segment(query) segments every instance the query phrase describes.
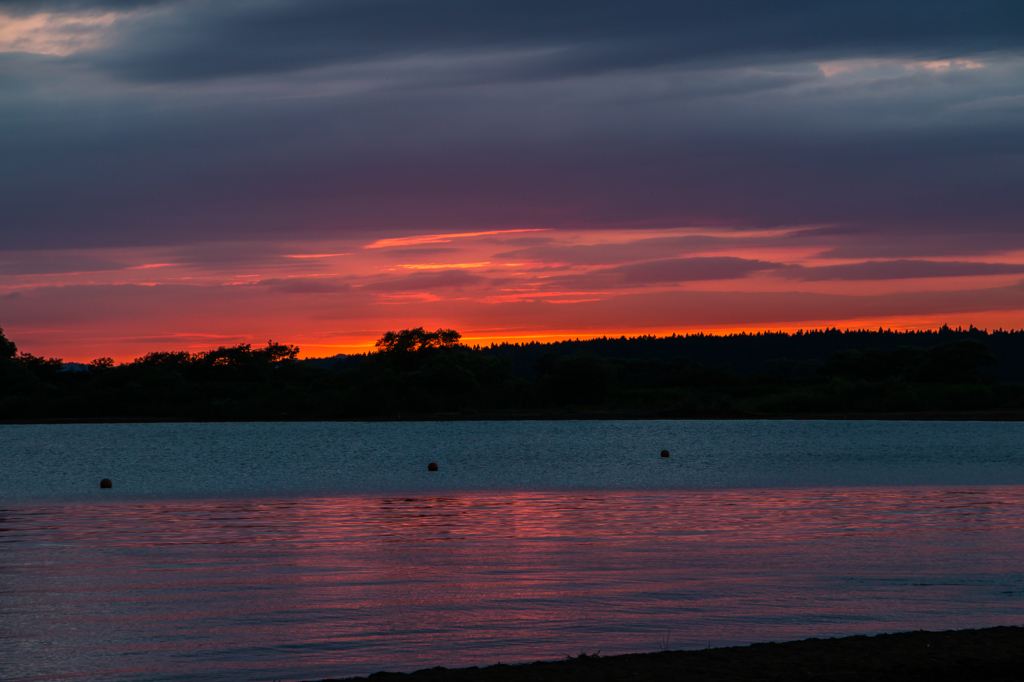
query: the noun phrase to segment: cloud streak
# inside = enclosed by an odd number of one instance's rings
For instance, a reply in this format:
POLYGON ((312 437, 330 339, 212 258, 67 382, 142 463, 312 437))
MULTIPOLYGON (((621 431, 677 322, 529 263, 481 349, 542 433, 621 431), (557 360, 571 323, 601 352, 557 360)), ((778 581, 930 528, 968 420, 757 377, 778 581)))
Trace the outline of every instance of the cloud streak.
POLYGON ((787 276, 805 281, 853 281, 985 276, 1012 274, 1024 274, 1024 264, 917 260, 901 259, 888 261, 872 261, 847 264, 794 269, 787 271, 787 276))
MULTIPOLYGON (((117 28, 112 46, 91 56, 96 63, 128 78, 156 81, 210 79, 316 68, 339 63, 378 61, 439 52, 472 54, 490 50, 544 52, 547 58, 523 70, 532 77, 565 77, 683 63, 764 59, 792 53, 815 58, 914 54, 938 62, 963 53, 1018 48, 1024 43, 1024 22, 1013 4, 990 0, 885 3, 876 1, 828 5, 795 0, 768 5, 751 0, 716 3, 643 0, 627 4, 611 1, 550 3, 528 0, 479 3, 468 0, 392 0, 374 3, 302 0, 270 2, 161 3, 155 13, 145 2, 40 2, 33 5, 49 12, 89 16, 112 11, 137 10, 135 17, 117 28)), ((7 8, 27 15, 33 3, 6 3, 7 8)))
POLYGON ((775 263, 732 257, 690 257, 688 258, 660 259, 608 268, 596 269, 582 275, 568 275, 550 279, 551 281, 566 284, 571 287, 591 286, 600 288, 629 287, 702 281, 729 280, 743 278, 753 273, 774 270, 781 266, 775 263))
POLYGON ((438 289, 462 288, 484 282, 485 278, 463 270, 448 270, 440 272, 417 272, 410 275, 363 284, 361 288, 367 291, 384 293, 417 292, 432 291, 438 289))

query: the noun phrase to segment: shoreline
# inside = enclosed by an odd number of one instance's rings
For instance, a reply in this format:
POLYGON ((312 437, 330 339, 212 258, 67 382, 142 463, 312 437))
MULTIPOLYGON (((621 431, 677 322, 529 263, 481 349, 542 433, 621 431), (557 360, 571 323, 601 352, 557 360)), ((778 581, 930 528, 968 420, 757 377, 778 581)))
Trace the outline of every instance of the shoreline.
POLYGON ((918 631, 827 639, 809 639, 780 643, 775 642, 698 650, 628 654, 602 657, 583 653, 563 660, 452 669, 438 667, 407 673, 379 672, 367 677, 327 678, 319 682, 401 682, 554 682, 562 680, 592 680, 603 682, 634 680, 693 680, 706 682, 787 680, 806 679, 838 682, 863 679, 886 681, 1007 681, 1019 679, 1024 666, 1024 626, 1000 626, 991 628, 941 631, 918 631))
POLYGON ((522 412, 405 414, 373 417, 325 419, 281 416, 274 418, 202 419, 183 417, 125 417, 117 416, 86 418, 34 418, 0 419, 0 425, 73 424, 192 423, 248 423, 259 422, 276 423, 299 422, 450 422, 473 421, 633 421, 656 420, 693 421, 713 420, 730 421, 821 421, 825 420, 852 421, 1024 421, 1024 409, 1002 409, 998 410, 889 412, 885 413, 798 413, 775 415, 712 412, 697 414, 671 410, 633 411, 522 412))

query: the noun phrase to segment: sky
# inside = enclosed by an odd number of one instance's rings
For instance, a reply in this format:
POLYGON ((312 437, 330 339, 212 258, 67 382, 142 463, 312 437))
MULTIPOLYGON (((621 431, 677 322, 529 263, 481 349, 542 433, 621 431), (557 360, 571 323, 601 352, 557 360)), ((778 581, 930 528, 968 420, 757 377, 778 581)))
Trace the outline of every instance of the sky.
POLYGON ((1018 1, 708 2, 477 0, 0 0, 0 328, 25 351, 80 362, 107 355, 123 362, 153 350, 194 350, 271 339, 298 345, 305 358, 364 351, 387 329, 454 327, 471 343, 618 335, 844 328, 1024 327, 1024 7, 1018 1))

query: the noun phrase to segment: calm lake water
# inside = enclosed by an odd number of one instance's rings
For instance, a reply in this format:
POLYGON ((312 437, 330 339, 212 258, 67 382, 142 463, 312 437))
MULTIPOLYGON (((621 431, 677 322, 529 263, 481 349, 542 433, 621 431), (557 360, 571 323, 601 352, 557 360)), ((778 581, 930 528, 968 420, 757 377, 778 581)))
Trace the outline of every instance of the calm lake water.
POLYGON ((7 680, 299 680, 421 668, 551 659, 599 650, 606 654, 925 628, 940 629, 1022 623, 1024 595, 1024 425, 1016 423, 757 421, 334 423, 0 426, 0 678, 7 680), (102 477, 114 480, 113 490, 98 489, 102 477))

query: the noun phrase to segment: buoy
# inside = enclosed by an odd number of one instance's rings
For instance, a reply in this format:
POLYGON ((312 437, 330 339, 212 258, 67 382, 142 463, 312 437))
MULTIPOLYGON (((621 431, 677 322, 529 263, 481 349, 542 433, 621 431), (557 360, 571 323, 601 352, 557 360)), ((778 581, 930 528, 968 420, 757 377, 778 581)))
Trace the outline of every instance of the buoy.
POLYGON ((428 471, 438 471, 438 466, 436 463, 432 462, 428 464, 428 471))
POLYGON ((666 458, 670 457, 670 454, 668 450, 662 450, 661 453, 661 457, 666 458))
POLYGON ((105 489, 112 488, 112 481, 109 479, 105 478, 101 480, 100 485, 101 489, 105 489))

